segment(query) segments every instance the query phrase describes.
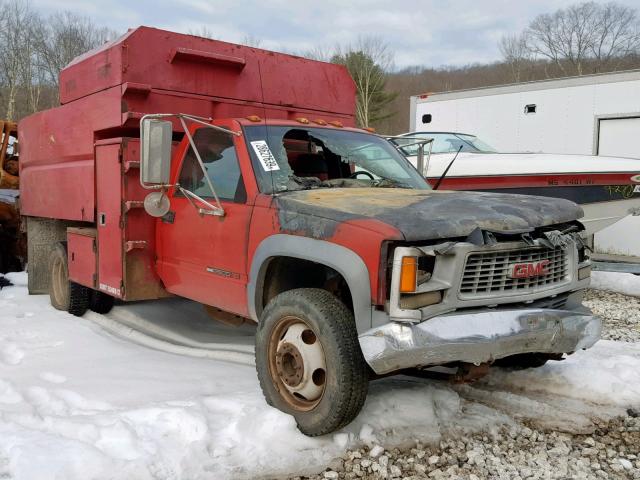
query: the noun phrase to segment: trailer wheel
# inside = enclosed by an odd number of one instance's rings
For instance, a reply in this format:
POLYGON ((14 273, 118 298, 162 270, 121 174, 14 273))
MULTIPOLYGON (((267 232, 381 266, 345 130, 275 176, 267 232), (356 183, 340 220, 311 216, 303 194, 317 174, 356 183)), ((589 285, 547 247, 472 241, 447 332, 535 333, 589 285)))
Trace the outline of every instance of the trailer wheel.
POLYGON ((68 264, 66 243, 62 242, 55 245, 51 254, 50 275, 50 284, 49 291, 51 304, 55 309, 66 311, 77 316, 82 316, 88 308, 89 302, 90 289, 69 280, 68 275, 68 264))
POLYGON ((286 291, 273 298, 264 310, 256 335, 256 367, 261 387, 268 403, 295 418, 301 432, 311 437, 331 433, 351 422, 360 411, 367 395, 368 385, 368 369, 361 352, 352 314, 340 300, 326 290, 309 288, 286 291))
POLYGON ((101 314, 105 314, 110 312, 114 305, 115 298, 100 291, 95 290, 91 290, 89 298, 89 309, 97 313, 101 314))

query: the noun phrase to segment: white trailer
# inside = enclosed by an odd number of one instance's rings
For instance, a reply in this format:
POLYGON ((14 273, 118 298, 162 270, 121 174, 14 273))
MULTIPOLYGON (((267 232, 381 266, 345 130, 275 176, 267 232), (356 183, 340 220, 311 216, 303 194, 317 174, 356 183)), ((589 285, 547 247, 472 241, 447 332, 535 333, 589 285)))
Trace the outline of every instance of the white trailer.
POLYGON ((640 133, 640 70, 601 74, 441 93, 411 96, 411 131, 448 131, 472 133, 502 152, 535 152, 619 156, 640 158, 640 144, 637 140, 640 133))
MULTIPOLYGON (((410 126, 412 132, 461 132, 475 135, 501 152, 535 152, 610 156, 640 158, 640 70, 600 74, 440 93, 417 95, 410 98, 410 126)), ((597 233, 594 240, 596 251, 604 255, 611 254, 640 257, 640 217, 627 217, 617 223, 597 233)))

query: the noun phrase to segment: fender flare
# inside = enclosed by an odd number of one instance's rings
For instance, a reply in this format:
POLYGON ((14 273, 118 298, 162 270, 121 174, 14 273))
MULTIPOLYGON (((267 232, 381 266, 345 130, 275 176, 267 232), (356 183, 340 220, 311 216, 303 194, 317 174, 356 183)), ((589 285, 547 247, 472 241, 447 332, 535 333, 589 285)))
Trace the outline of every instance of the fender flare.
POLYGON ((252 259, 247 290, 247 297, 250 316, 257 323, 262 312, 261 301, 265 276, 270 257, 293 257, 316 262, 332 268, 342 275, 350 289, 353 305, 356 326, 358 333, 371 329, 372 321, 371 290, 368 270, 362 258, 350 249, 327 241, 310 238, 284 234, 277 234, 267 238, 260 243, 254 254, 252 259))

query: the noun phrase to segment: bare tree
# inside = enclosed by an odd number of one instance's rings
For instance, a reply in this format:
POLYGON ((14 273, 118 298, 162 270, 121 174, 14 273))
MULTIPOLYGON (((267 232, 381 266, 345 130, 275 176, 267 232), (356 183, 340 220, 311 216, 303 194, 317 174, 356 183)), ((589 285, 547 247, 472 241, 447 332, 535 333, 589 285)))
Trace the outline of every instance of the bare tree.
POLYGON ((505 63, 509 66, 513 82, 517 83, 523 80, 523 75, 525 67, 531 62, 532 56, 531 50, 527 44, 527 38, 525 34, 512 34, 503 36, 499 42, 499 48, 505 63))
POLYGON ((198 28, 194 29, 190 29, 187 33, 190 35, 211 39, 216 39, 213 32, 210 28, 205 25, 202 25, 198 28))
POLYGON ((636 10, 614 3, 603 5, 591 1, 572 5, 564 9, 559 9, 555 13, 539 15, 531 23, 525 33, 527 35, 532 52, 550 60, 566 75, 576 74, 583 75, 586 61, 596 59, 596 63, 590 62, 598 72, 603 66, 613 60, 638 51, 640 47, 640 29, 636 10))
POLYGON ((248 34, 244 36, 240 42, 243 45, 259 48, 262 42, 261 39, 258 38, 251 34, 248 34))
POLYGON ((25 62, 31 62, 32 58, 29 51, 31 46, 28 33, 28 27, 31 23, 34 15, 28 3, 20 0, 12 0, 2 6, 2 13, 0 29, 0 73, 6 93, 5 117, 10 121, 16 118, 16 99, 18 95, 21 82, 24 78, 25 72, 31 67, 25 67, 25 62))
POLYGON ((621 59, 627 56, 640 53, 640 23, 637 10, 614 3, 610 3, 601 7, 597 21, 592 44, 590 48, 592 55, 598 62, 598 70, 612 66, 615 70, 621 59))
POLYGON ((300 56, 314 60, 320 61, 329 62, 334 55, 334 53, 331 48, 326 47, 322 45, 320 45, 313 48, 302 53, 300 56))
POLYGON ((116 32, 107 28, 96 26, 89 17, 81 16, 69 11, 63 11, 51 15, 43 24, 38 39, 38 47, 42 62, 42 67, 48 76, 48 80, 57 88, 59 72, 76 57, 103 44, 117 36, 116 32))
POLYGON ((396 94, 385 91, 387 76, 393 65, 393 55, 388 47, 380 37, 360 37, 355 44, 344 47, 337 47, 331 61, 337 63, 345 65, 349 71, 356 85, 357 93, 356 118, 359 126, 368 127, 372 123, 394 114, 383 110, 392 101, 396 94))

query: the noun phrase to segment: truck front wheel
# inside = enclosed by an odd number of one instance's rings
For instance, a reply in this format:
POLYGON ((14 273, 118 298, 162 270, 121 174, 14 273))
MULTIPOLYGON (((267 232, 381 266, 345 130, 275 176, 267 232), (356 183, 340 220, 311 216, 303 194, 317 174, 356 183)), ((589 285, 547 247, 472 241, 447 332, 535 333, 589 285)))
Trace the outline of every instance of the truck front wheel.
POLYGON ((82 316, 86 311, 88 307, 90 298, 90 289, 86 287, 69 280, 68 275, 68 267, 67 250, 64 243, 58 243, 53 249, 51 255, 49 292, 51 305, 56 309, 66 311, 77 316, 82 316))
POLYGON ((295 418, 299 428, 305 435, 316 436, 332 432, 348 424, 357 416, 366 398, 368 387, 368 370, 360 349, 352 314, 340 300, 326 290, 307 288, 287 291, 278 295, 269 302, 262 315, 256 335, 256 367, 261 387, 268 403, 295 418))

